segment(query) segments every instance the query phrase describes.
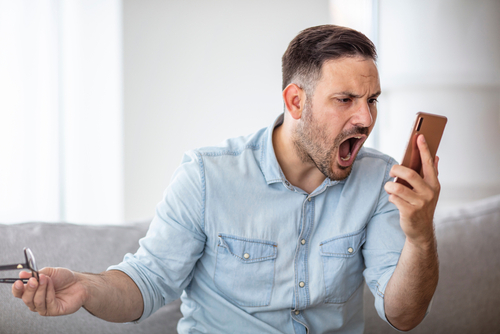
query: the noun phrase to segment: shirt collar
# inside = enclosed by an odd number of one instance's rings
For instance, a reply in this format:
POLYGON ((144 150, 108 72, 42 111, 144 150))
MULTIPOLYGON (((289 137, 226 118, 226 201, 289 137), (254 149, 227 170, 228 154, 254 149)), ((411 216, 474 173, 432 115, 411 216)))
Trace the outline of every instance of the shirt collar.
MULTIPOLYGON (((273 142, 273 133, 275 128, 283 124, 284 118, 284 114, 280 114, 272 124, 267 129, 262 139, 262 143, 261 166, 265 179, 268 184, 279 182, 283 182, 288 189, 292 190, 294 187, 286 179, 277 160, 274 149, 273 142)), ((336 181, 326 178, 321 186, 331 186, 340 183, 344 183, 346 180, 336 181)))
POLYGON ((267 183, 269 184, 278 182, 282 182, 285 178, 277 160, 274 149, 273 144, 273 133, 275 128, 283 124, 284 118, 284 114, 280 114, 276 119, 267 129, 265 134, 262 139, 261 168, 267 183))

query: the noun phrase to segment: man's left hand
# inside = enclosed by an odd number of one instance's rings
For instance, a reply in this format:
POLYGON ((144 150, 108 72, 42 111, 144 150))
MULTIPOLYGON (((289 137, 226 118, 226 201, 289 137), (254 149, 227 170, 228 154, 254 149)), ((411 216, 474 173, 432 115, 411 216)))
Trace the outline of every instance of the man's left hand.
POLYGON ((408 182, 413 188, 413 190, 401 184, 393 182, 387 182, 384 188, 389 195, 389 201, 397 206, 400 212, 400 221, 401 227, 406 236, 408 241, 417 246, 429 245, 434 242, 433 222, 433 218, 440 191, 440 184, 438 178, 438 157, 434 160, 431 155, 427 144, 423 135, 417 136, 417 143, 420 153, 422 164, 423 177, 413 170, 409 168, 399 165, 394 165, 390 172, 390 176, 401 178, 408 182))

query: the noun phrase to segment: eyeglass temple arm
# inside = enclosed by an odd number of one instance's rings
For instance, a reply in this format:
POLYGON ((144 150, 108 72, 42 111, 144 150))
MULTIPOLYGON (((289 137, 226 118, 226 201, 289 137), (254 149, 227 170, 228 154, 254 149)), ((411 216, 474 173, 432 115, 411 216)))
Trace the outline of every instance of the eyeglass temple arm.
POLYGON ((10 265, 4 265, 0 266, 0 270, 7 270, 24 269, 29 269, 26 264, 14 264, 10 265))
POLYGON ((27 284, 29 279, 23 279, 7 278, 2 278, 4 279, 0 279, 0 283, 12 283, 12 284, 16 282, 17 281, 21 281, 25 284, 27 284))

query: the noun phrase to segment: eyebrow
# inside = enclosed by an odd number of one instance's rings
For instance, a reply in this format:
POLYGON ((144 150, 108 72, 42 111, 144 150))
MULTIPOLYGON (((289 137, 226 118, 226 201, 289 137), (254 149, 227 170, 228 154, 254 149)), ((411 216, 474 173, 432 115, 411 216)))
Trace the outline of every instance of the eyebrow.
MULTIPOLYGON (((351 98, 359 98, 362 96, 350 92, 344 91, 346 92, 340 92, 333 95, 343 95, 347 96, 351 98)), ((378 97, 381 93, 381 91, 378 91, 370 96, 369 98, 374 98, 378 97)))

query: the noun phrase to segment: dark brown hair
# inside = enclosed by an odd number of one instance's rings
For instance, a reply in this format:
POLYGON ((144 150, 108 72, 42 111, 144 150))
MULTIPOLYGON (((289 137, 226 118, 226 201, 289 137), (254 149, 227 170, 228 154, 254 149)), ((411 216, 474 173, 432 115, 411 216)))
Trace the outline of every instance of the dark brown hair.
POLYGON ((282 70, 283 80, 282 85, 284 90, 291 82, 295 83, 305 90, 308 95, 312 94, 317 82, 321 77, 321 70, 322 66, 325 61, 347 57, 361 56, 375 61, 377 56, 374 44, 363 34, 350 28, 333 25, 322 25, 309 28, 300 32, 290 43, 282 58, 282 70))

